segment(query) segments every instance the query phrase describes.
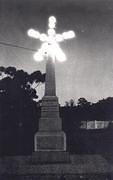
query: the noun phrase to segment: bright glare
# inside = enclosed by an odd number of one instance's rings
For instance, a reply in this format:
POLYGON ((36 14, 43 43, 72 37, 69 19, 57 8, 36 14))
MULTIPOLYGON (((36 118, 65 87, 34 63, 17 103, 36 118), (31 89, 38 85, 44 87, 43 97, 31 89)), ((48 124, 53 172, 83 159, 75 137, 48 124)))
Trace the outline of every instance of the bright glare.
POLYGON ((55 38, 57 42, 62 42, 64 39, 62 35, 60 34, 56 34, 55 38))
POLYGON ((75 36, 75 32, 74 31, 70 31, 69 30, 68 35, 70 38, 74 38, 75 36))
POLYGON ((47 54, 49 50, 49 46, 48 43, 46 43, 46 42, 42 44, 40 51, 43 55, 47 54))
POLYGON ((49 17, 49 25, 48 23, 49 28, 54 29, 56 25, 56 18, 54 16, 50 16, 52 17, 49 17))
POLYGON ((53 29, 48 29, 48 35, 50 36, 54 36, 55 34, 55 30, 53 29))
POLYGON ((56 49, 56 58, 59 62, 63 62, 66 61, 66 57, 64 53, 61 49, 60 47, 56 49))
POLYGON ((40 40, 43 42, 47 41, 47 35, 43 33, 44 34, 40 34, 40 40))
POLYGON ((54 29, 56 26, 56 24, 54 23, 50 23, 48 24, 49 28, 54 29))
POLYGON ((62 62, 66 61, 66 57, 64 53, 61 49, 59 45, 57 44, 59 43, 56 43, 48 45, 48 43, 43 43, 41 47, 41 49, 37 50, 39 51, 35 53, 34 58, 35 60, 40 62, 41 61, 43 60, 45 56, 51 56, 54 62, 55 58, 56 59, 61 62, 62 62))
POLYGON ((59 54, 56 55, 56 59, 60 62, 62 62, 66 61, 66 57, 64 53, 62 52, 59 53, 58 51, 59 54))
POLYGON ((65 55, 58 44, 59 43, 53 43, 55 44, 50 45, 48 49, 48 55, 50 55, 53 59, 54 61, 55 57, 58 61, 62 62, 66 60, 66 56, 65 55))
POLYGON ((75 37, 75 35, 74 31, 67 31, 69 32, 65 32, 61 35, 63 35, 64 39, 70 39, 75 37))
POLYGON ((49 22, 52 23, 56 23, 56 18, 54 16, 50 16, 49 18, 49 22))
POLYGON ((43 57, 42 53, 40 53, 39 51, 35 53, 34 56, 35 61, 39 61, 37 62, 43 61, 43 57))
POLYGON ((36 39, 39 39, 40 35, 41 34, 37 31, 33 29, 29 29, 27 32, 28 36, 32 37, 36 39))
POLYGON ((34 55, 34 59, 37 61, 42 61, 45 57, 50 56, 52 57, 53 61, 56 59, 61 62, 62 62, 66 60, 66 57, 64 53, 60 47, 58 43, 59 42, 61 42, 65 40, 66 39, 70 39, 75 37, 77 35, 72 30, 65 32, 61 34, 56 34, 55 28, 56 26, 56 22, 57 22, 55 17, 54 16, 50 16, 49 18, 48 25, 49 28, 48 29, 47 34, 42 33, 41 35, 38 31, 36 31, 33 29, 28 30, 28 32, 27 32, 29 36, 34 38, 39 39, 43 42, 41 47, 34 55))

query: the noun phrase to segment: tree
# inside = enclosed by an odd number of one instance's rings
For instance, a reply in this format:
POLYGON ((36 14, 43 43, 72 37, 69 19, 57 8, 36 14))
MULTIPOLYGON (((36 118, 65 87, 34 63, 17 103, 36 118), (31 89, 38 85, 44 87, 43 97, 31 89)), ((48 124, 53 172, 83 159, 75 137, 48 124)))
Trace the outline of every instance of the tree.
POLYGON ((90 105, 91 103, 87 101, 84 97, 80 97, 82 98, 79 98, 77 103, 79 107, 80 106, 90 105))
POLYGON ((75 105, 75 103, 73 99, 68 100, 70 101, 65 101, 65 107, 74 107, 75 105))
POLYGON ((72 99, 70 99, 70 100, 69 104, 70 102, 70 107, 74 107, 74 100, 72 99))
POLYGON ((69 102, 67 101, 65 101, 65 107, 69 107, 69 102))
POLYGON ((103 121, 113 121, 113 97, 108 97, 108 98, 100 100, 92 106, 94 110, 94 116, 96 120, 103 121))
POLYGON ((37 103, 34 99, 38 99, 37 91, 36 90, 33 86, 34 82, 36 84, 35 88, 36 87, 40 84, 38 83, 44 83, 45 79, 45 74, 43 74, 39 71, 36 71, 30 74, 22 70, 18 70, 14 67, 0 67, 0 128, 1 132, 5 132, 3 139, 5 148, 2 150, 9 150, 6 153, 12 152, 14 150, 15 152, 20 153, 23 151, 29 152, 31 144, 27 140, 32 142, 33 134, 35 130, 36 132, 36 123, 38 128, 38 122, 37 120, 40 115, 40 111, 38 111, 37 107, 37 103), (18 142, 18 147, 17 144, 17 140, 18 142), (8 148, 6 147, 8 144, 8 148), (13 146, 13 150, 12 149, 13 146))

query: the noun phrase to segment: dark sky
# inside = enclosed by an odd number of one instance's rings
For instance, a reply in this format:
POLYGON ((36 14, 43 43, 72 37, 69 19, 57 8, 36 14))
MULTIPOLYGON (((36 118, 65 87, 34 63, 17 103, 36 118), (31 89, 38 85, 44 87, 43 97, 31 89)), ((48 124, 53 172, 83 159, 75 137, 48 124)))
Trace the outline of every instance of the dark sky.
MULTIPOLYGON (((105 98, 109 96, 113 96, 113 0, 0 0, 0 41, 11 43, 30 48, 38 49, 41 46, 40 41, 33 39, 29 38, 26 33, 29 28, 33 28, 38 30, 41 32, 46 32, 47 28, 47 23, 49 15, 55 15, 57 19, 57 32, 59 33, 70 30, 74 30, 76 33, 76 38, 72 40, 68 40, 60 44, 67 57, 67 61, 63 63, 57 62, 56 63, 57 94, 61 103, 63 103, 67 100, 74 98, 77 102, 77 98, 84 97, 90 101, 94 102, 100 99, 105 98)), ((20 49, 10 47, 0 46, 0 66, 15 66, 20 69, 23 69, 29 72, 33 72, 35 70, 40 70, 45 71, 45 62, 38 63, 33 60, 33 52, 27 51, 20 49)), ((39 90, 41 96, 43 93, 43 85, 39 90)))

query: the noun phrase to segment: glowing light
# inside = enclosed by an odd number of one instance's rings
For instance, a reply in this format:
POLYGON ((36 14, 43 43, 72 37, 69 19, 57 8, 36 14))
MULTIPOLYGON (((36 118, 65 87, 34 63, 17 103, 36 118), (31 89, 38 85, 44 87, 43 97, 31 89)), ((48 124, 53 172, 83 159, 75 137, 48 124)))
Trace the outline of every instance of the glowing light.
POLYGON ((56 18, 54 16, 50 16, 52 17, 49 17, 49 26, 48 24, 49 28, 54 29, 56 25, 56 18))
POLYGON ((28 35, 28 36, 32 37, 36 39, 39 39, 40 35, 41 34, 37 31, 33 29, 29 29, 27 33, 28 35))
POLYGON ((55 38, 57 42, 62 42, 64 39, 62 35, 58 34, 57 33, 55 38))
POLYGON ((59 62, 63 62, 66 61, 66 57, 64 53, 59 46, 56 48, 56 58, 59 62))
POLYGON ((43 55, 47 55, 49 50, 49 47, 47 42, 46 42, 44 43, 43 43, 41 47, 41 51, 43 55))
POLYGON ((43 42, 41 47, 34 55, 34 59, 37 61, 41 61, 43 60, 45 56, 51 56, 54 62, 55 58, 56 59, 61 62, 64 62, 66 60, 66 56, 60 47, 58 43, 59 42, 61 42, 65 40, 66 39, 70 39, 75 37, 75 35, 74 31, 71 30, 67 32, 65 32, 61 34, 56 34, 55 28, 56 26, 56 18, 54 16, 50 16, 52 17, 49 17, 48 28, 49 26, 47 33, 47 34, 42 33, 41 35, 39 32, 32 29, 29 30, 28 33, 29 36, 34 38, 39 39, 43 42))
POLYGON ((70 39, 75 37, 75 35, 74 31, 67 31, 69 32, 65 32, 62 34, 64 39, 70 39))
POLYGON ((43 33, 43 34, 40 35, 40 40, 43 42, 47 41, 47 35, 43 33))
POLYGON ((56 24, 55 26, 55 23, 49 23, 48 27, 49 25, 49 29, 50 27, 51 29, 55 28, 56 24))
POLYGON ((75 36, 75 32, 73 31, 69 31, 68 34, 69 38, 74 38, 75 36))
POLYGON ((48 35, 50 36, 54 36, 55 34, 55 30, 53 29, 48 29, 48 35))
POLYGON ((37 62, 43 61, 43 56, 41 52, 39 51, 35 53, 34 56, 35 61, 39 61, 37 62))
POLYGON ((50 16, 49 18, 49 22, 52 23, 56 23, 56 18, 54 16, 50 16))

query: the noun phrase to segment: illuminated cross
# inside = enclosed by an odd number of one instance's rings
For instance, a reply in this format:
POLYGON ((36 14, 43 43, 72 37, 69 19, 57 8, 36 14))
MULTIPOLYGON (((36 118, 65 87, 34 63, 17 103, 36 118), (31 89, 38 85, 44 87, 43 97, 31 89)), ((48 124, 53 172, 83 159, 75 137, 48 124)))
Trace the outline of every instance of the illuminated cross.
MULTIPOLYGON (((60 152, 66 151, 66 136, 64 132, 62 130, 62 124, 61 119, 59 115, 59 106, 58 99, 56 95, 55 73, 55 64, 54 62, 56 59, 61 62, 66 60, 66 57, 59 45, 59 42, 61 42, 67 39, 70 39, 75 37, 75 33, 72 31, 64 32, 61 34, 57 34, 55 30, 56 26, 56 19, 54 16, 50 16, 52 17, 49 17, 47 34, 41 34, 37 31, 33 29, 28 30, 28 35, 43 42, 40 49, 34 54, 34 59, 37 61, 41 61, 45 59, 47 60, 46 63, 46 71, 45 90, 45 94, 43 98, 42 99, 41 113, 41 117, 39 121, 39 130, 35 135, 35 151, 46 151, 48 152, 53 151, 57 152, 58 151, 62 151, 60 152)), ((62 161, 62 156, 61 154, 60 161, 62 161)))
POLYGON ((64 53, 60 47, 58 43, 68 39, 74 38, 75 36, 75 35, 74 31, 70 30, 72 31, 65 32, 61 34, 57 34, 55 30, 56 26, 56 18, 54 16, 50 16, 52 17, 49 17, 48 25, 48 29, 47 34, 41 34, 37 31, 33 29, 28 30, 28 35, 33 38, 38 39, 43 42, 41 48, 35 53, 34 58, 36 61, 40 61, 44 60, 44 57, 49 56, 51 56, 53 60, 57 59, 59 61, 65 61, 66 59, 66 57, 64 53))

